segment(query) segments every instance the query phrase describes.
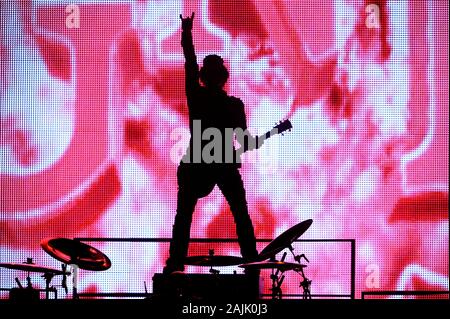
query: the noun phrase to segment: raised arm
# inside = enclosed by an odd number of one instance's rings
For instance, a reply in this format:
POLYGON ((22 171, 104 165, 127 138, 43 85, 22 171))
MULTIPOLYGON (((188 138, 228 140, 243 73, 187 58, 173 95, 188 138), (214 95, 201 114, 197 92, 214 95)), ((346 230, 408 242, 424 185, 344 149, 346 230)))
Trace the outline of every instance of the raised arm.
POLYGON ((186 93, 188 100, 193 92, 193 91, 199 87, 199 68, 196 57, 193 43, 192 32, 193 21, 195 13, 193 12, 190 17, 183 18, 180 13, 180 18, 182 22, 182 37, 181 44, 183 48, 183 52, 185 57, 185 77, 186 93))

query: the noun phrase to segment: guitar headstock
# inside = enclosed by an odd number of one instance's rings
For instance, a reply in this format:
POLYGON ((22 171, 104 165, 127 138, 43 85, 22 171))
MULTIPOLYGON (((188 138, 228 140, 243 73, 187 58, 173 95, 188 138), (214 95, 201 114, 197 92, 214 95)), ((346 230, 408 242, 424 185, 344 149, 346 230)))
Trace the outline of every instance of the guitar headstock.
POLYGON ((279 134, 283 134, 284 132, 292 129, 292 125, 290 121, 287 119, 283 121, 281 121, 275 125, 273 129, 269 131, 265 134, 261 135, 260 138, 267 139, 275 135, 279 134))
POLYGON ((276 125, 274 126, 273 130, 276 130, 276 133, 279 134, 284 133, 284 132, 292 129, 292 125, 289 119, 285 119, 287 120, 281 121, 276 125))

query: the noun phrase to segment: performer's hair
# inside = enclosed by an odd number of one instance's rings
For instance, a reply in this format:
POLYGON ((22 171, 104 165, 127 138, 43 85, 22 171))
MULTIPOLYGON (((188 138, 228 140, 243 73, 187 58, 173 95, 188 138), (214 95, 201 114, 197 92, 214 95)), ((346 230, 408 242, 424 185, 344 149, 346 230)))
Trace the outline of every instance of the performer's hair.
POLYGON ((200 80, 207 86, 216 86, 223 87, 227 81, 229 77, 229 73, 226 67, 225 67, 223 59, 219 56, 214 54, 213 55, 209 55, 204 58, 202 67, 200 70, 200 80))

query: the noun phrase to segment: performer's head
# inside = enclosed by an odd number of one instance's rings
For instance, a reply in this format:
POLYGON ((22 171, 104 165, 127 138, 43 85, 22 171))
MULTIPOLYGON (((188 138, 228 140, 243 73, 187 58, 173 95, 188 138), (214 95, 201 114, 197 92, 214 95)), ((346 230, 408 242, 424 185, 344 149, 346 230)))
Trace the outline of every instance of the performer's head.
POLYGON ((200 79, 205 86, 211 88, 223 88, 229 77, 229 73, 226 67, 225 67, 223 59, 220 56, 212 54, 214 55, 209 55, 204 58, 203 62, 203 66, 200 70, 200 79))

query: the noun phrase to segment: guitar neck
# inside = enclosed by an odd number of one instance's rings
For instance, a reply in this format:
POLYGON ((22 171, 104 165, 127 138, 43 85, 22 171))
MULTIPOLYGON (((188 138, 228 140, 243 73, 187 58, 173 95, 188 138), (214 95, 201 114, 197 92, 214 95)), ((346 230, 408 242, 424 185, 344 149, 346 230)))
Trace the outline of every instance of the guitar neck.
POLYGON ((258 139, 267 139, 277 134, 278 134, 278 130, 274 128, 274 129, 271 130, 266 132, 266 133, 259 136, 258 135, 258 139))
MULTIPOLYGON (((256 137, 258 146, 255 148, 259 148, 261 145, 258 141, 265 140, 266 140, 275 135, 285 132, 287 130, 291 130, 292 126, 289 120, 286 120, 281 123, 265 133, 256 137)), ((247 150, 242 147, 241 148, 240 150, 247 151, 247 150)))

